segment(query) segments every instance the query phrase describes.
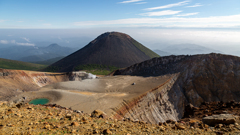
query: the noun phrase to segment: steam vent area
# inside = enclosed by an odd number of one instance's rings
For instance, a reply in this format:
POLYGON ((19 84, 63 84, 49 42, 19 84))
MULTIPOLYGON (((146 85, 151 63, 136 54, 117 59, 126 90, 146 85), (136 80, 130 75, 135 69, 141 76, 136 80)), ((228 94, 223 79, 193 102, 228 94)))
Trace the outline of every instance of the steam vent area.
POLYGON ((89 114, 95 110, 100 110, 106 113, 108 117, 119 120, 128 119, 135 121, 142 121, 153 124, 157 124, 165 122, 169 120, 177 121, 186 116, 185 110, 187 105, 198 107, 204 102, 229 102, 233 100, 239 103, 239 90, 240 84, 234 82, 240 82, 240 58, 233 56, 211 53, 213 54, 187 56, 187 55, 160 57, 149 60, 124 68, 114 71, 109 76, 100 77, 84 72, 53 73, 47 72, 39 72, 15 70, 6 70, 2 69, 0 72, 0 99, 5 100, 12 101, 16 103, 21 102, 29 102, 35 99, 48 99, 48 104, 54 104, 74 110, 78 110, 83 112, 89 114))

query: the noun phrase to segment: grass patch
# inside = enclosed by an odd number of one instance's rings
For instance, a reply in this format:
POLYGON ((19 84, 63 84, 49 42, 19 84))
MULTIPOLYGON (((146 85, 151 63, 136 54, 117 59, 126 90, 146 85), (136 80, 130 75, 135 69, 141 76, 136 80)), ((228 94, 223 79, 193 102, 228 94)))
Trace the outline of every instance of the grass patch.
POLYGON ((5 59, 0 58, 0 68, 7 69, 23 70, 29 70, 38 71, 48 66, 44 65, 30 63, 18 61, 5 59))
POLYGON ((90 73, 97 75, 107 75, 113 71, 118 69, 120 69, 114 66, 99 65, 97 64, 87 64, 85 65, 80 65, 74 68, 75 70, 76 71, 83 70, 90 73))

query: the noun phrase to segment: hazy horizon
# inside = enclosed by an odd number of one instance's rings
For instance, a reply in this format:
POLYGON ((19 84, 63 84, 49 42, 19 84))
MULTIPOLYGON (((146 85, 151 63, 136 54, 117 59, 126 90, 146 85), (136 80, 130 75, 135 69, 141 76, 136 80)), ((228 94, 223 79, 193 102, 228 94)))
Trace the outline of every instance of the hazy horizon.
POLYGON ((100 1, 92 0, 87 1, 77 0, 72 0, 66 1, 62 0, 36 1, 27 0, 23 1, 19 0, 2 0, 0 3, 0 13, 2 13, 0 20, 0 47, 6 47, 10 45, 29 46, 47 46, 52 43, 56 43, 62 46, 80 48, 86 45, 92 40, 104 32, 115 31, 128 34, 138 41, 152 50, 156 49, 160 50, 169 45, 184 44, 194 44, 221 51, 227 54, 231 54, 240 56, 240 3, 236 0, 217 0, 173 0, 169 1, 141 0, 114 0, 110 1, 104 0, 100 1))

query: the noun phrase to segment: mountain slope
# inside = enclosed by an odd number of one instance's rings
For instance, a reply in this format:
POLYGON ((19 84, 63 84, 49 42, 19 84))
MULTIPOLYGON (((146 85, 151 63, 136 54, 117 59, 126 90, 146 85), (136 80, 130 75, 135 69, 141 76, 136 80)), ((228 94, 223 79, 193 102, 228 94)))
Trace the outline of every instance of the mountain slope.
POLYGON ((156 49, 158 50, 153 50, 154 52, 161 56, 168 56, 172 54, 172 53, 167 52, 163 51, 156 49))
POLYGON ((72 53, 78 49, 66 47, 64 47, 57 44, 52 44, 46 47, 27 46, 14 46, 2 48, 0 50, 0 58, 10 59, 13 60, 17 60, 27 62, 32 62, 41 61, 53 58, 62 56, 66 56, 72 53))
POLYGON ((194 44, 180 44, 176 45, 172 45, 162 49, 161 50, 166 52, 170 52, 171 54, 178 55, 186 55, 201 54, 215 53, 223 53, 220 51, 216 50, 202 46, 194 44))
POLYGON ((40 61, 45 61, 51 59, 53 59, 59 57, 63 58, 65 55, 64 56, 62 55, 51 53, 44 53, 46 54, 37 55, 33 55, 21 58, 21 59, 18 60, 20 61, 27 62, 36 63, 40 61))
POLYGON ((64 58, 63 56, 59 56, 61 57, 57 57, 49 59, 43 61, 39 61, 33 62, 33 63, 45 65, 50 65, 64 58))
POLYGON ((83 65, 91 64, 95 64, 109 66, 113 66, 118 67, 120 68, 129 66, 133 64, 137 63, 150 59, 154 57, 158 57, 158 55, 142 45, 132 38, 129 35, 117 32, 108 32, 99 36, 94 40, 84 47, 76 52, 53 64, 46 69, 51 71, 53 69, 56 71, 70 71, 75 70, 76 67, 83 65))
POLYGON ((36 64, 24 62, 12 60, 4 59, 0 58, 0 68, 6 69, 10 69, 23 70, 38 70, 42 69, 46 67, 45 65, 36 64))

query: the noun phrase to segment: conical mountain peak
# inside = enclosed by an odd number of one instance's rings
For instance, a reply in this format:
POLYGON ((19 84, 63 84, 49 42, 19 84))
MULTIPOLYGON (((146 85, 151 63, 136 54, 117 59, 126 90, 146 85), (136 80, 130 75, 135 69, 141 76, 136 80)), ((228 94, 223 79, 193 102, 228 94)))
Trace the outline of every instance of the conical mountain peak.
POLYGON ((72 71, 76 69, 76 67, 83 65, 92 64, 102 65, 109 66, 114 66, 120 68, 129 66, 133 64, 137 63, 150 59, 154 57, 158 57, 158 55, 132 38, 128 35, 123 33, 117 32, 107 32, 102 34, 92 41, 87 45, 81 49, 74 53, 70 55, 55 63, 49 67, 47 68, 56 67, 57 67, 58 71, 72 71))
POLYGON ((47 47, 52 47, 50 48, 55 47, 61 47, 61 46, 55 43, 51 44, 47 47))

